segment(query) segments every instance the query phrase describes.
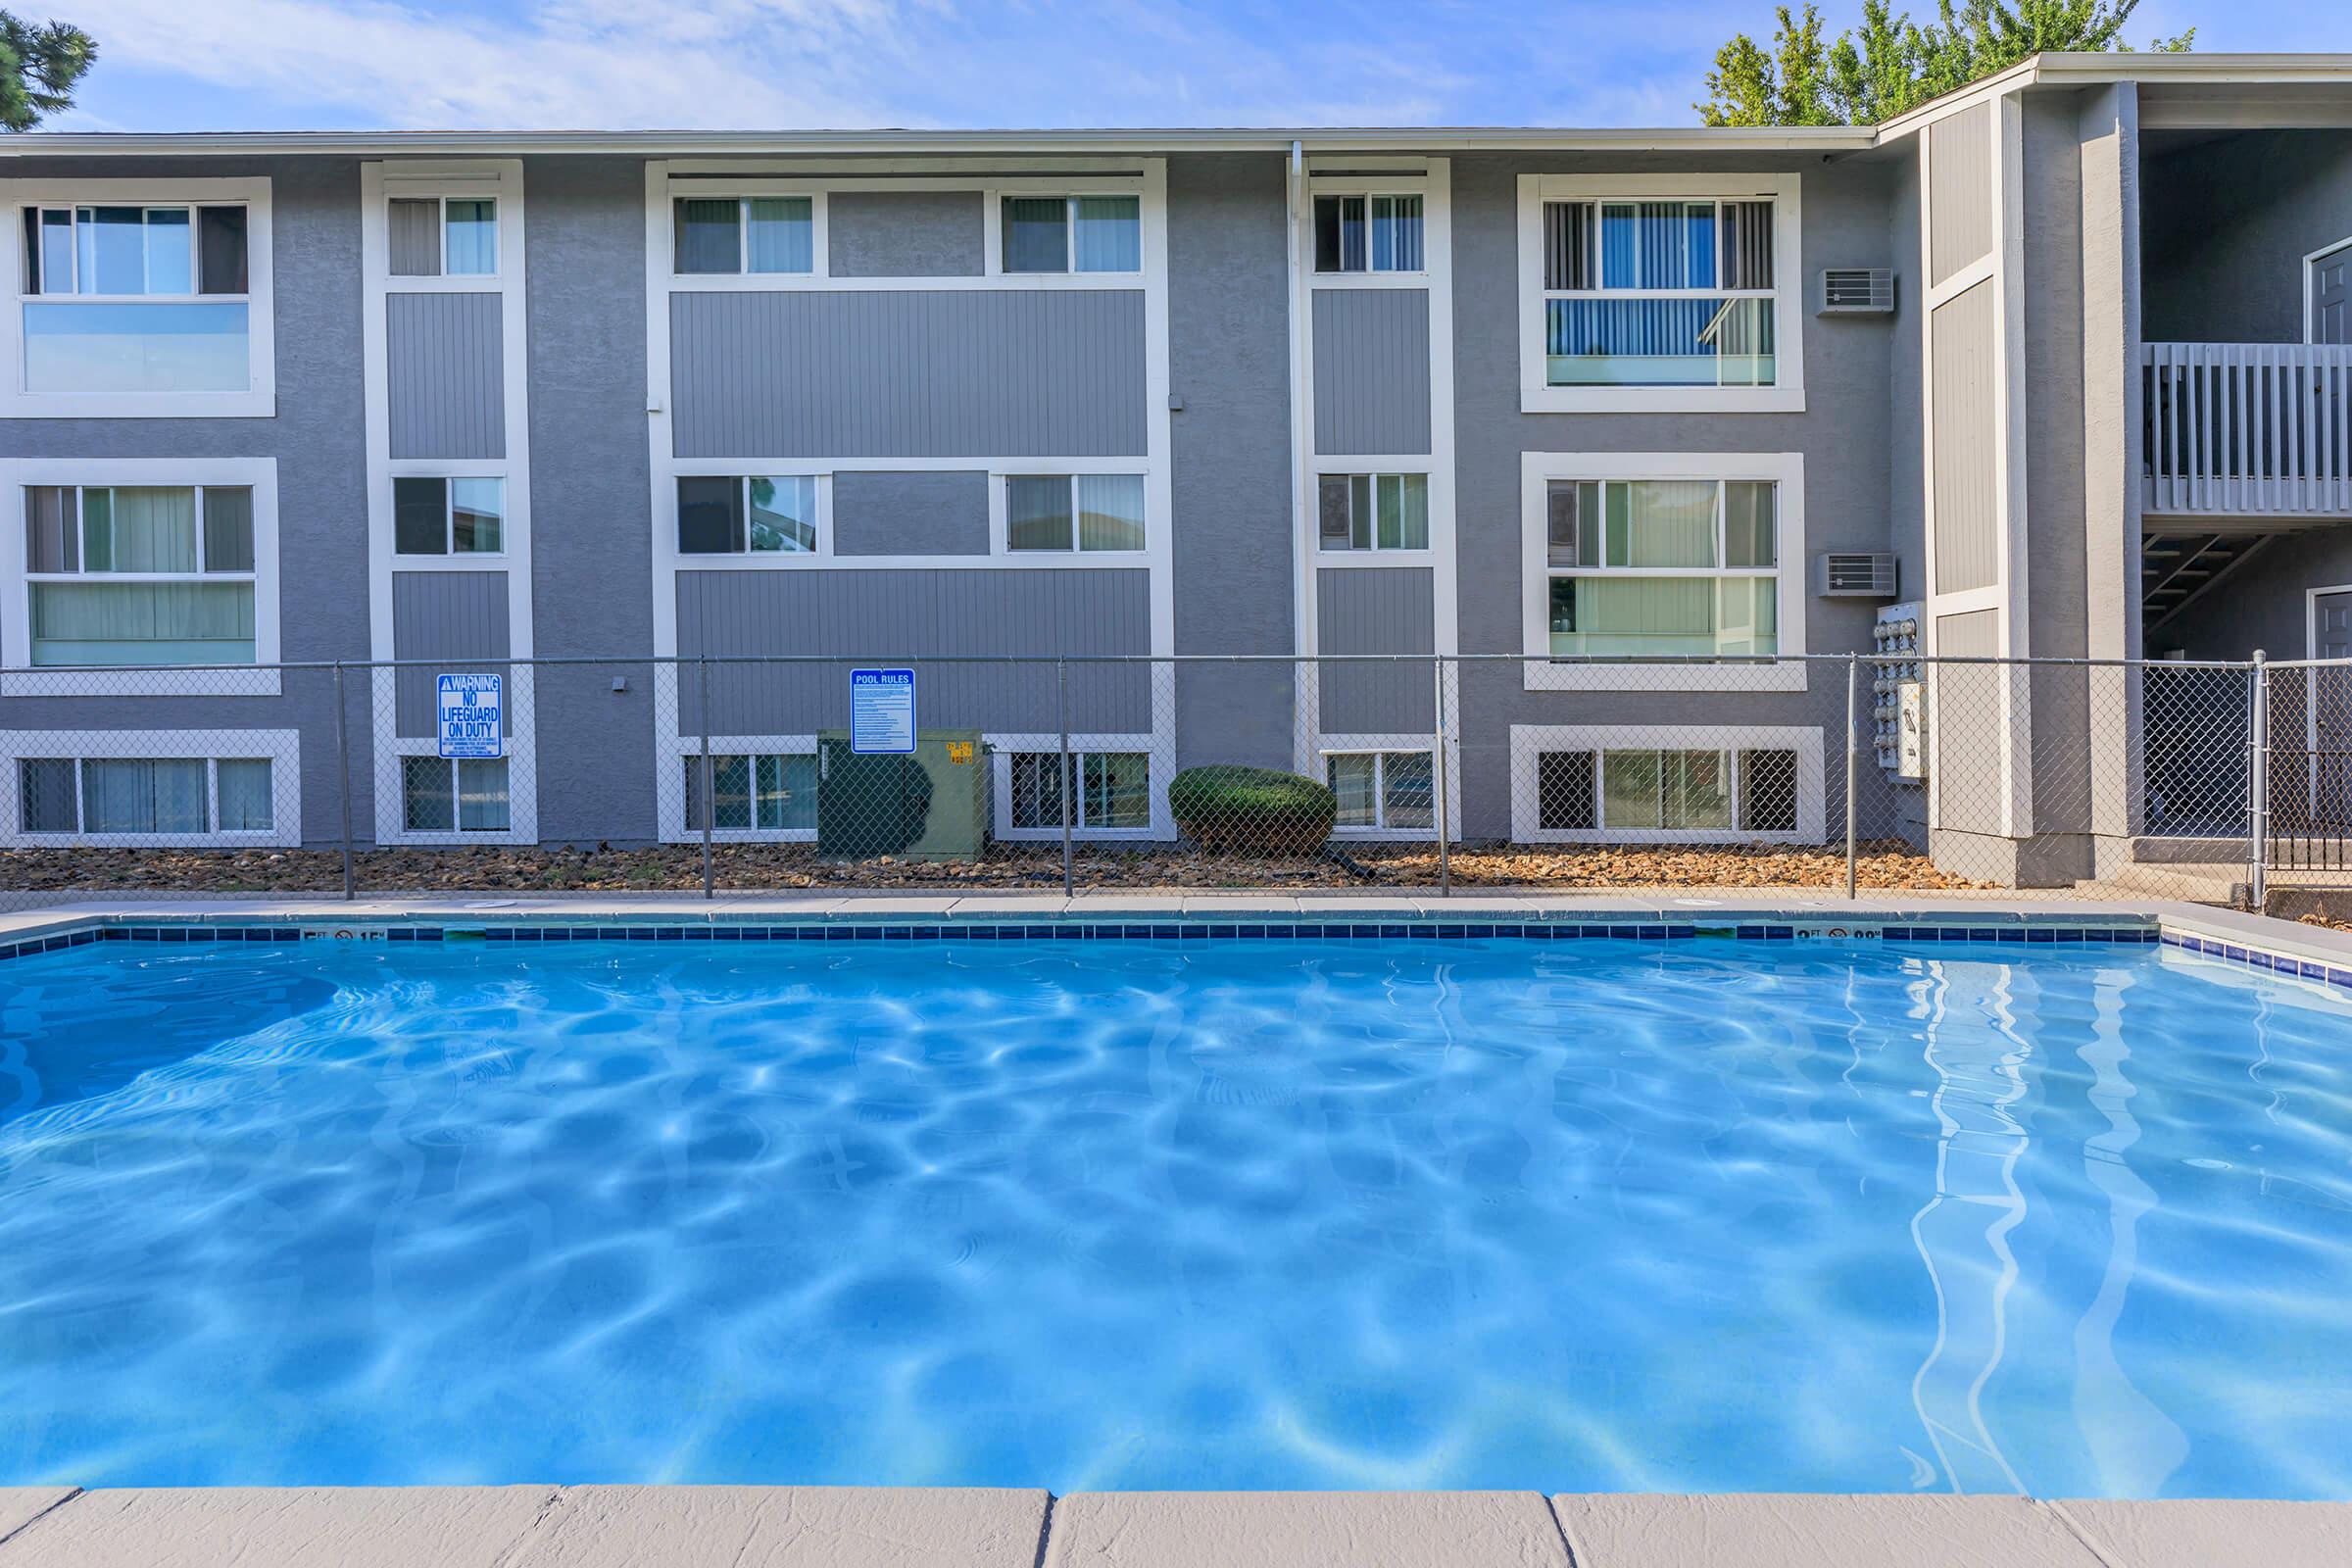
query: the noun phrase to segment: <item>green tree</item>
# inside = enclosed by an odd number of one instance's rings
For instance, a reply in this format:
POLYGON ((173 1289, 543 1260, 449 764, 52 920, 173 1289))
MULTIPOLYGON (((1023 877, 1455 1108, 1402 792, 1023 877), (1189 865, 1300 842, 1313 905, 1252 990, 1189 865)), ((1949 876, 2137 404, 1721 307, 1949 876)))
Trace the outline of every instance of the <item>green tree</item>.
POLYGON ((35 25, 0 9, 0 128, 18 132, 30 129, 44 117, 71 107, 74 88, 97 57, 97 46, 88 34, 70 24, 53 22, 35 25))
MULTIPOLYGON (((1823 20, 1817 5, 1776 8, 1777 28, 1770 51, 1742 32, 1722 46, 1705 80, 1710 100, 1696 106, 1705 123, 1718 126, 1877 123, 2044 51, 2130 51, 2121 32, 2140 0, 1938 0, 1938 21, 1925 25, 1892 11, 1890 0, 1864 0, 1862 22, 1825 44, 1823 20)), ((2182 52, 2193 45, 2194 30, 2151 43, 2156 51, 2182 52)))

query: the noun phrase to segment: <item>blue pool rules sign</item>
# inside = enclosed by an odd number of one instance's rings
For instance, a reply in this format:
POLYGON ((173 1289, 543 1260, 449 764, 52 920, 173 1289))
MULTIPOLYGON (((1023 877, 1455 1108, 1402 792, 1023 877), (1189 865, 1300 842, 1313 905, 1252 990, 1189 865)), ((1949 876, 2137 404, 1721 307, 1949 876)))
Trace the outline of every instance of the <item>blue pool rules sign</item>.
POLYGON ((916 744, 915 674, 911 668, 864 668, 851 671, 851 751, 857 754, 913 754, 916 744))
POLYGON ((438 674, 436 702, 440 758, 471 760, 497 759, 503 755, 502 717, 503 678, 500 674, 438 674))

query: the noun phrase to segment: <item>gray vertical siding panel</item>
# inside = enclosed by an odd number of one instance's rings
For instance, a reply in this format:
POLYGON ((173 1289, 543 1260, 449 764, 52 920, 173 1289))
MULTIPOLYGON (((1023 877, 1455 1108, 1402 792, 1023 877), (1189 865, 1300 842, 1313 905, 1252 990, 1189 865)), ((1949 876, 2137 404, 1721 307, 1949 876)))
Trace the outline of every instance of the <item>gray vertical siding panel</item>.
MULTIPOLYGON (((689 570, 678 574, 678 647, 683 657, 837 656, 842 662, 808 666, 712 666, 710 681, 716 734, 798 734, 847 726, 848 670, 854 662, 906 662, 918 669, 918 722, 923 729, 1053 732, 1058 719, 1054 664, 923 664, 924 658, 1135 655, 1149 652, 1149 575, 1140 569, 876 569, 828 570, 689 570)), ((1078 663, 1070 668, 1070 721, 1074 731, 1145 732, 1151 730, 1152 674, 1148 665, 1112 666, 1078 663)), ((691 667, 681 682, 681 733, 700 733, 700 708, 691 667)))
MULTIPOLYGON (((1429 655, 1434 652, 1434 576, 1428 568, 1321 568, 1316 574, 1319 648, 1329 654, 1429 655)), ((1432 731, 1433 675, 1430 664, 1417 661, 1403 665, 1326 663, 1319 666, 1320 727, 1325 734, 1432 731)))
POLYGON ((1429 297, 1426 291, 1409 289, 1323 289, 1314 291, 1312 314, 1315 449, 1322 454, 1424 454, 1431 449, 1429 297))
MULTIPOLYGON (((448 662, 452 672, 496 672, 496 663, 511 652, 507 573, 500 571, 395 572, 392 577, 394 659, 448 662)), ((401 670, 397 673, 396 733, 404 738, 435 734, 435 669, 401 670)))
POLYGON ((1930 242, 1932 281, 1939 284, 1965 266, 1986 255, 1994 248, 1995 232, 1991 183, 1991 104, 1982 104, 1930 125, 1930 242))
POLYGON ((1143 293, 1139 290, 710 292, 672 296, 673 426, 678 455, 692 458, 822 457, 866 458, 1065 456, 1142 456, 1147 443, 1143 293))
POLYGON ((495 293, 394 293, 385 298, 390 455, 396 459, 495 459, 505 457, 502 301, 495 293))
POLYGON ((1977 285, 1936 309, 1932 315, 1935 534, 1934 547, 1939 594, 1989 586, 1997 580, 1999 517, 1995 459, 1999 437, 1994 377, 1994 287, 1989 281, 1977 285))
POLYGON ((984 471, 920 472, 844 471, 832 477, 833 553, 838 556, 949 555, 984 556, 990 552, 988 474, 984 471))
POLYGON ((836 277, 924 277, 979 275, 984 272, 985 229, 982 193, 973 191, 839 191, 827 197, 829 272, 836 277))

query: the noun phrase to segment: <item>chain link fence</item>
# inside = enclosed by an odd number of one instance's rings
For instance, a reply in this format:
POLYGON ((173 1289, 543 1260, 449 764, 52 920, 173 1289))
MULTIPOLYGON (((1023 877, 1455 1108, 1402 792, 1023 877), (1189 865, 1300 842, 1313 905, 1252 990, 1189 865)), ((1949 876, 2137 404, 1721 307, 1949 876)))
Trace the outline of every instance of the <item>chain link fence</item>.
POLYGON ((746 893, 781 890, 1695 891, 2133 896, 2243 902, 2276 877, 2352 878, 2352 669, 2342 665, 2031 661, 1859 654, 1806 658, 1620 662, 1483 656, 560 659, 11 671, 0 707, 0 903, 81 895, 746 893))

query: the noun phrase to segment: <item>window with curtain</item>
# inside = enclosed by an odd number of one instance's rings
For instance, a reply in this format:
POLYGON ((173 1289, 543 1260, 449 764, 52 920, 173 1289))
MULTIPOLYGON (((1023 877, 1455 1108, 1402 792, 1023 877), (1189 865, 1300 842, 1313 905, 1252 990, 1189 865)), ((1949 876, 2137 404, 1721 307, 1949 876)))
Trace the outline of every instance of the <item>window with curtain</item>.
POLYGON ((1776 384, 1774 202, 1767 200, 1670 200, 1546 201, 1542 211, 1547 384, 1557 386, 1770 386, 1776 384))
POLYGON ((1423 235, 1423 198, 1418 195, 1320 195, 1313 200, 1315 270, 1320 273, 1417 271, 1425 270, 1423 235))
POLYGON ((811 475, 790 476, 688 476, 678 479, 678 550, 687 555, 787 555, 814 553, 818 543, 817 479, 811 475))
POLYGON ((1434 755, 1426 751, 1389 752, 1336 753, 1326 755, 1327 782, 1338 798, 1338 827, 1410 830, 1429 829, 1434 825, 1434 755))
POLYGON ((24 261, 21 291, 24 386, 27 391, 59 393, 247 391, 250 387, 247 211, 243 205, 60 205, 24 209, 24 261))
POLYGON ((1323 474, 1317 480, 1319 548, 1324 550, 1386 551, 1428 549, 1428 476, 1424 474, 1323 474))
POLYGON ((1016 475, 1006 478, 1006 546, 1012 552, 1136 552, 1146 546, 1145 490, 1143 475, 1016 475))
POLYGON ((1001 267, 1005 273, 1140 272, 1142 269, 1140 199, 1133 196, 1005 196, 1002 203, 1001 267))
POLYGON ((673 200, 673 267, 677 274, 812 274, 814 262, 813 198, 805 196, 773 197, 692 197, 673 200))
POLYGON ((244 486, 30 486, 24 493, 30 655, 33 665, 218 665, 255 662, 255 566, 252 490, 244 486))
POLYGON ((1549 651, 1560 657, 1768 656, 1778 652, 1777 485, 1763 480, 1551 480, 1546 489, 1545 549, 1549 590, 1549 651))
POLYGON ((1618 835, 1793 832, 1796 828, 1797 754, 1788 750, 1607 748, 1541 753, 1537 759, 1539 824, 1544 831, 1613 833, 1618 835))
POLYGON ((195 838, 216 834, 269 833, 275 826, 271 761, 267 759, 102 759, 53 758, 19 760, 20 828, 21 832, 195 838))
MULTIPOLYGON (((1148 753, 1073 752, 1068 757, 1068 776, 1076 782, 1070 824, 1074 831, 1140 830, 1152 826, 1148 753)), ((1019 752, 1009 757, 1011 802, 1009 811, 1010 826, 1019 830, 1056 830, 1062 825, 1064 760, 1059 752, 1019 752)))
POLYGON ((498 272, 497 205, 495 198, 452 197, 393 198, 388 201, 388 270, 391 276, 492 276, 498 272))
POLYGON ((497 477, 402 476, 394 479, 395 553, 408 556, 498 554, 504 551, 504 480, 497 477))
POLYGON ((506 832, 511 826, 508 760, 448 760, 433 756, 409 756, 401 759, 403 820, 406 831, 423 833, 506 832))
MULTIPOLYGON (((714 755, 710 759, 712 803, 710 827, 716 831, 815 831, 817 795, 816 760, 812 754, 714 755)), ((698 832, 703 825, 703 758, 698 754, 683 758, 687 829, 698 832)))

